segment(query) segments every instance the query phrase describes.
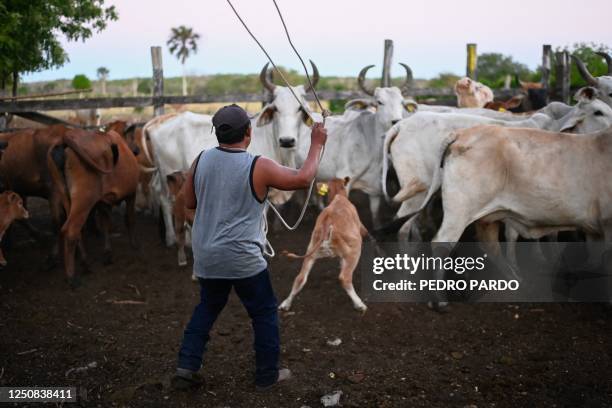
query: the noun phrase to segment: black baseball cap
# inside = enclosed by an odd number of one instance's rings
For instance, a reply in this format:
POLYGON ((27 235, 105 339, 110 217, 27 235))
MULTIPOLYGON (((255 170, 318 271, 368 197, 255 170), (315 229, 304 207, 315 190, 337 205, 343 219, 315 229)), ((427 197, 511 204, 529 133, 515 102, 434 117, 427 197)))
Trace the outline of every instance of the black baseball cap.
POLYGON ((236 104, 232 104, 220 108, 214 115, 212 119, 212 123, 215 128, 216 133, 219 137, 219 133, 223 134, 243 128, 250 122, 250 118, 245 110, 236 104))

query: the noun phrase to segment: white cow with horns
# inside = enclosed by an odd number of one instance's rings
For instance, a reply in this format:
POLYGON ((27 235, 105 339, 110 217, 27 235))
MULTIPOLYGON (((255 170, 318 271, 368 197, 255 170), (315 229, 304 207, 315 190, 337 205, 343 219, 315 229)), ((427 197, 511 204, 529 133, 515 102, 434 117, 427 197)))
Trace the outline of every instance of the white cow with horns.
MULTIPOLYGON (((145 125, 143 132, 150 141, 153 152, 148 151, 145 144, 145 154, 155 163, 158 173, 153 184, 153 193, 159 200, 165 227, 165 239, 167 247, 173 245, 176 241, 173 225, 172 204, 167 183, 167 176, 179 171, 187 171, 201 150, 218 146, 217 138, 212 131, 212 116, 186 112, 181 114, 172 114, 153 119, 145 125)), ((273 95, 260 112, 251 119, 252 129, 252 140, 248 150, 253 154, 268 157, 286 166, 295 166, 295 143, 299 133, 308 130, 309 117, 287 87, 274 85, 269 79, 268 64, 266 64, 259 75, 262 85, 273 95)), ((273 204, 282 204, 290 198, 291 193, 271 190, 268 197, 273 204)), ((304 96, 311 90, 310 86, 299 85, 292 88, 304 106, 309 107, 304 96)), ((313 69, 313 88, 320 78, 316 65, 311 61, 313 69)))
POLYGON ((583 62, 577 57, 572 55, 572 58, 576 64, 579 72, 585 81, 591 86, 595 88, 599 91, 599 98, 607 104, 612 107, 612 56, 604 52, 597 52, 597 54, 604 58, 607 64, 607 75, 595 77, 591 74, 583 62))
MULTIPOLYGON (((379 214, 380 201, 383 195, 380 179, 382 171, 382 137, 390 127, 401 120, 405 112, 411 111, 417 105, 413 100, 404 98, 412 81, 412 73, 407 65, 400 63, 406 70, 406 81, 402 87, 381 87, 371 88, 365 85, 365 75, 373 65, 367 66, 360 71, 358 78, 359 87, 370 97, 348 101, 344 115, 328 117, 326 123, 328 137, 323 157, 318 170, 317 181, 329 181, 335 179, 351 179, 346 190, 357 189, 368 194, 374 226, 380 225, 379 214)), ((305 160, 309 147, 309 139, 304 131, 298 142, 298 157, 301 162, 305 160)))

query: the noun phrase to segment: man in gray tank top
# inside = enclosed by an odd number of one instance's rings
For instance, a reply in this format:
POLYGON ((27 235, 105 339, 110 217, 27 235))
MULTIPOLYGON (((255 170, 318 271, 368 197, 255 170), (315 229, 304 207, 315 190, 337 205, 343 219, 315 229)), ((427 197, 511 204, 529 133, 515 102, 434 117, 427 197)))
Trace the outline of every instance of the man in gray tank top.
POLYGON ((200 284, 200 299, 185 330, 179 354, 177 371, 172 380, 172 387, 184 390, 204 383, 198 373, 213 324, 224 307, 233 287, 251 318, 255 337, 254 346, 256 357, 255 386, 259 390, 266 389, 279 382, 291 377, 289 369, 279 369, 279 353, 280 347, 277 302, 270 282, 266 261, 263 256, 265 237, 263 230, 263 211, 268 189, 291 190, 307 188, 316 174, 320 153, 327 139, 326 131, 321 124, 315 124, 312 129, 310 150, 303 166, 298 170, 282 166, 270 159, 252 155, 246 151, 251 141, 251 122, 246 112, 235 104, 220 109, 212 118, 219 146, 201 153, 194 162, 184 185, 187 208, 196 209, 192 233, 192 246, 194 257, 194 272, 200 284))

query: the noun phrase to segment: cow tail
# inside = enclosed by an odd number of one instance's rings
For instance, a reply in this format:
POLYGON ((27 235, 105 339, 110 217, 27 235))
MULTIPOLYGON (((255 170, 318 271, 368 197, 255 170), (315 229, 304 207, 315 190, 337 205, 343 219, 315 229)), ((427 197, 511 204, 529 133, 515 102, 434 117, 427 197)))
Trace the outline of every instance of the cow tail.
POLYGON ((397 124, 393 126, 386 132, 385 137, 383 151, 383 160, 382 183, 382 187, 384 196, 387 202, 391 201, 387 191, 387 185, 386 181, 390 163, 389 164, 390 156, 390 148, 391 144, 395 139, 399 133, 399 127, 397 124))
POLYGON ((386 234, 395 233, 408 221, 412 218, 417 216, 423 209, 425 209, 435 194, 440 189, 442 182, 442 174, 445 160, 449 148, 455 141, 457 137, 457 133, 453 132, 442 142, 438 157, 439 166, 435 170, 432 181, 426 197, 419 209, 394 220, 377 230, 376 233, 381 233, 386 234))
MULTIPOLYGON (((79 145, 69 138, 65 138, 65 142, 67 146, 71 148, 78 156, 81 159, 88 165, 95 170, 103 174, 110 174, 113 170, 112 168, 108 169, 103 168, 90 157, 79 145)), ((111 151, 113 155, 113 161, 114 165, 118 159, 119 152, 116 144, 111 144, 111 151)))
POLYGON ((63 175, 65 163, 65 154, 64 150, 65 146, 60 144, 50 146, 47 152, 47 165, 51 178, 53 184, 59 193, 62 205, 66 214, 69 214, 70 203, 64 176, 63 175))
POLYGON ((155 118, 145 124, 143 127, 142 132, 142 145, 145 156, 149 163, 154 163, 148 148, 148 131, 149 127, 156 123, 156 122, 155 118))
POLYGON ((291 259, 300 259, 307 258, 313 255, 321 246, 323 242, 331 240, 333 231, 333 226, 330 224, 324 224, 322 233, 321 237, 309 252, 303 255, 299 255, 286 251, 286 250, 281 253, 291 259))

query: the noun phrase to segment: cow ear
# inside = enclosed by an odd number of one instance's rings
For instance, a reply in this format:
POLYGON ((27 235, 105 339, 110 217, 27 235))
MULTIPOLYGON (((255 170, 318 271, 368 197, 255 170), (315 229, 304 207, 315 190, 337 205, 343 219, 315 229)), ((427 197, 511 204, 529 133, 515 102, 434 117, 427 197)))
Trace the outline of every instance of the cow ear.
POLYGON ((504 108, 507 110, 519 108, 523 102, 525 95, 518 95, 514 96, 504 104, 504 108))
POLYGON ((371 107, 376 107, 376 106, 375 102, 371 99, 353 99, 355 100, 348 101, 345 105, 345 110, 363 110, 367 109, 371 107))
POLYGON ((277 110, 275 106, 271 104, 269 104, 264 107, 257 120, 256 125, 258 127, 264 126, 268 124, 272 121, 274 114, 277 110))
POLYGON ((565 133, 571 133, 574 129, 574 128, 584 121, 584 116, 575 116, 577 117, 572 117, 565 122, 561 127, 560 132, 565 133))
POLYGON ((13 192, 9 192, 8 195, 8 199, 9 203, 17 203, 22 200, 21 199, 21 198, 17 193, 13 192))
POLYGON ((417 102, 412 99, 404 99, 403 103, 404 107, 408 112, 413 113, 417 111, 418 110, 418 106, 417 102))
POLYGON ((175 172, 166 176, 167 180, 168 188, 171 194, 174 196, 178 195, 179 192, 182 186, 182 174, 179 172, 175 172))
POLYGON ((574 94, 574 99, 579 102, 590 102, 599 97, 599 92, 596 88, 588 86, 586 87, 581 88, 574 94))
POLYGON ((305 125, 309 127, 312 127, 314 123, 313 124, 313 120, 310 115, 307 114, 303 108, 300 108, 300 109, 302 116, 302 120, 305 125))

